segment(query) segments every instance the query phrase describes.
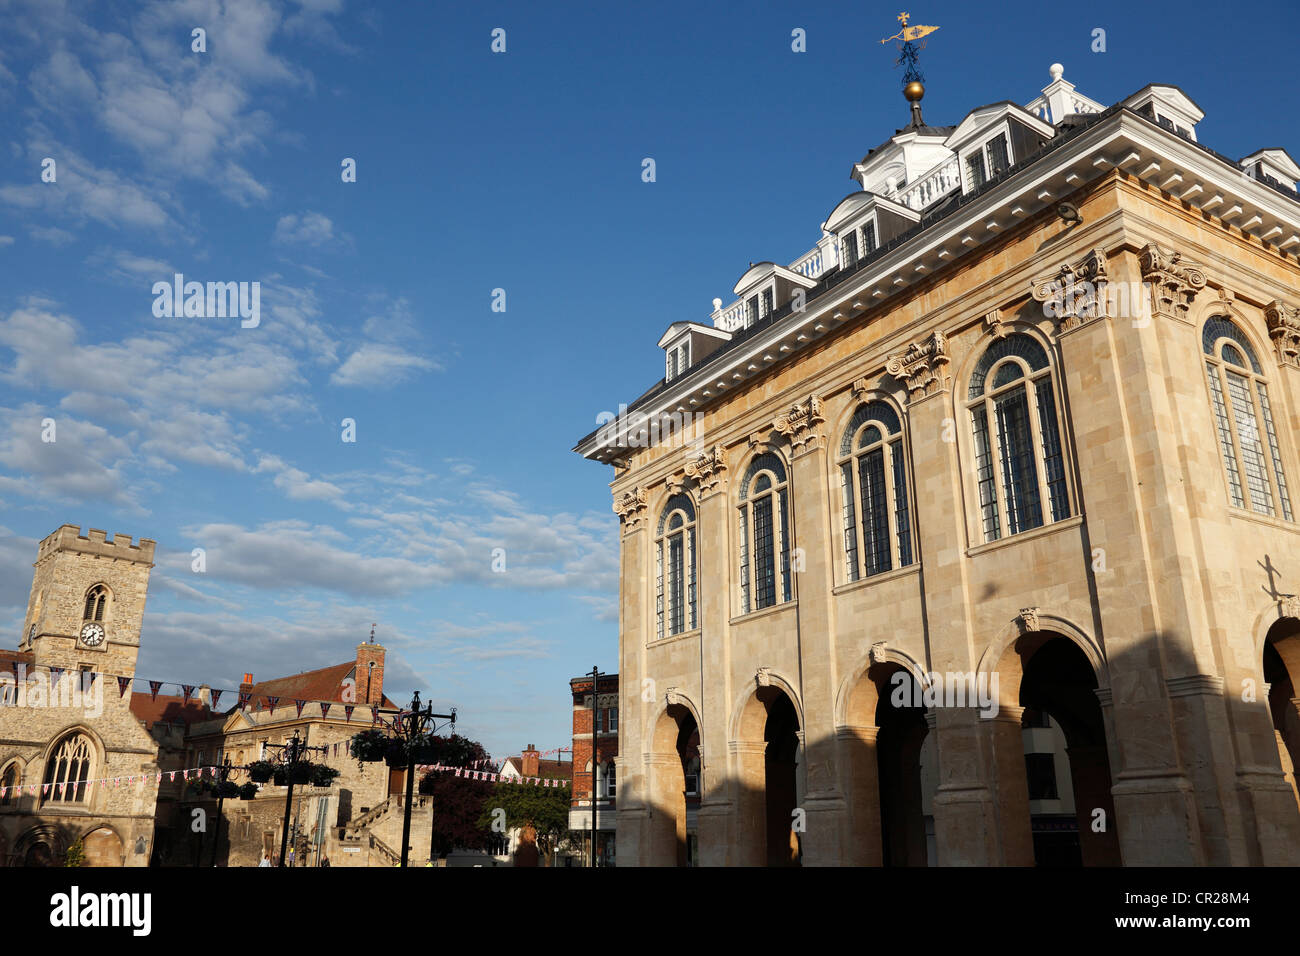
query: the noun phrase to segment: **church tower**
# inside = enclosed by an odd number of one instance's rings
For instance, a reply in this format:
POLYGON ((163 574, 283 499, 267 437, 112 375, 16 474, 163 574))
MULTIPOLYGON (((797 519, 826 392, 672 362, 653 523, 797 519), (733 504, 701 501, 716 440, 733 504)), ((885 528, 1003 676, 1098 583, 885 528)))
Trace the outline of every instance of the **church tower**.
POLYGON ((65 524, 40 542, 20 650, 32 653, 36 666, 57 667, 74 672, 83 669, 126 677, 134 676, 149 576, 153 563, 155 541, 144 538, 134 545, 130 536, 116 533, 110 541, 103 530, 89 529, 83 537, 77 525, 65 524))

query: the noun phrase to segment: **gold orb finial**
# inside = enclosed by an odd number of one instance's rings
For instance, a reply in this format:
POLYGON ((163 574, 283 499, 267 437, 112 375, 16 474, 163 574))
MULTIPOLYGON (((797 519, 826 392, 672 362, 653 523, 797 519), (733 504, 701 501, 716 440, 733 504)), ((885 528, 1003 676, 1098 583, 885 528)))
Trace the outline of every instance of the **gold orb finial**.
POLYGON ((925 94, 925 90, 924 85, 920 82, 914 80, 905 85, 903 93, 906 99, 912 103, 919 103, 925 94))

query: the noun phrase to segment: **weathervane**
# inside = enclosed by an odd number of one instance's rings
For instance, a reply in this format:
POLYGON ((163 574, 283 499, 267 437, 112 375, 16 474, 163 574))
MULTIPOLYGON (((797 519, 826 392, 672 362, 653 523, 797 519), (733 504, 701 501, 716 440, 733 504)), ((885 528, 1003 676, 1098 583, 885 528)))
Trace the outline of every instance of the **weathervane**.
POLYGON ((903 90, 905 98, 912 104, 912 126, 922 126, 920 102, 924 94, 923 77, 916 65, 920 52, 925 46, 923 38, 938 30, 939 26, 907 26, 911 14, 903 11, 897 18, 903 26, 899 34, 880 40, 882 44, 897 40, 899 53, 896 65, 905 65, 906 69, 903 78, 903 90))

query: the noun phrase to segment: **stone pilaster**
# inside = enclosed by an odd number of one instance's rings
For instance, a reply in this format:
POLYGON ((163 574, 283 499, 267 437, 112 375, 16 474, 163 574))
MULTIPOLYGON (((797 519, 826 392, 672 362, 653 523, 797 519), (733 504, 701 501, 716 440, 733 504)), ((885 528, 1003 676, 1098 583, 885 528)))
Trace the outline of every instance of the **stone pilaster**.
POLYGON ((646 567, 647 491, 639 486, 615 497, 614 509, 621 523, 619 632, 620 636, 620 766, 625 769, 618 779, 617 824, 619 861, 624 865, 642 865, 652 844, 650 802, 653 796, 643 757, 648 746, 655 705, 642 700, 642 680, 646 675, 645 645, 647 638, 649 583, 646 567))

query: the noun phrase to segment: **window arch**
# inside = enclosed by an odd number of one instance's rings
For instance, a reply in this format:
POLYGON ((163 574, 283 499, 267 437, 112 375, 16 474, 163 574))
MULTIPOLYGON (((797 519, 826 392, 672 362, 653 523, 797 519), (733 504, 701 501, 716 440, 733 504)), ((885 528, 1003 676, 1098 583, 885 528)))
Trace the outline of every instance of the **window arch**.
POLYGON ((8 763, 0 774, 0 791, 3 791, 3 795, 0 799, 0 806, 15 806, 19 801, 22 776, 22 767, 16 759, 8 763))
POLYGON ((689 495, 680 492, 669 499, 661 515, 656 535, 657 617, 657 636, 661 638, 697 628, 696 571, 696 510, 689 495))
POLYGON ((765 608, 791 600, 792 586, 789 565, 788 487, 785 467, 778 456, 769 452, 757 456, 750 465, 741 483, 738 513, 740 541, 739 578, 741 613, 765 608))
POLYGON ((88 621, 103 622, 108 600, 108 590, 104 584, 98 584, 87 590, 84 607, 83 620, 88 621))
POLYGON ((1252 345, 1240 327, 1225 316, 1213 316, 1204 325, 1202 339, 1209 390, 1231 503, 1264 515, 1275 516, 1280 508, 1282 517, 1289 521, 1294 519, 1266 381, 1252 345))
POLYGON ((982 354, 971 376, 967 406, 971 415, 982 530, 985 542, 1042 526, 1047 521, 1056 522, 1068 517, 1071 512, 1050 363, 1043 346, 1026 334, 1016 333, 994 342, 982 354))
POLYGON ((84 733, 72 733, 57 744, 46 762, 42 803, 71 803, 84 802, 89 792, 89 785, 94 765, 94 748, 89 738, 84 733))
POLYGON ((913 553, 906 459, 899 417, 891 406, 877 399, 859 407, 844 432, 839 451, 843 505, 843 526, 847 576, 850 581, 913 564, 913 553))

